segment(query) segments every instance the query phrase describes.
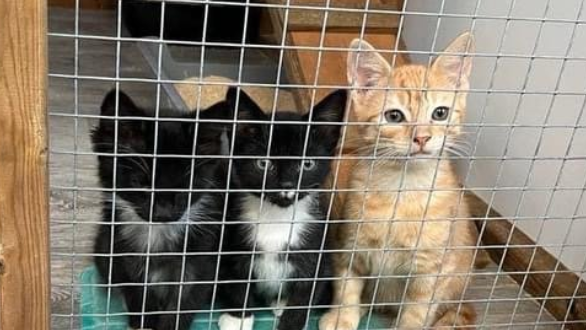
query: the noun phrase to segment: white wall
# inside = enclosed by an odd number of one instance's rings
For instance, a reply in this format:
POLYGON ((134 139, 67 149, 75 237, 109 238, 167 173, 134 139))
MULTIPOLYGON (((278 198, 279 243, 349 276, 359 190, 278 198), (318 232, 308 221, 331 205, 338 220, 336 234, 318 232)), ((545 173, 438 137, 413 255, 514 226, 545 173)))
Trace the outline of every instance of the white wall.
MULTIPOLYGON (((478 143, 474 156, 496 158, 472 161, 469 172, 467 164, 460 166, 462 177, 467 187, 497 189, 495 193, 488 191, 478 193, 488 202, 494 194, 493 206, 500 212, 511 219, 518 217, 517 225, 541 244, 558 246, 546 247, 574 271, 582 272, 586 256, 586 194, 582 194, 586 179, 586 128, 574 128, 586 125, 586 114, 581 118, 586 90, 586 26, 578 25, 574 38, 570 40, 574 24, 563 20, 576 20, 582 0, 551 1, 545 0, 517 0, 511 12, 512 18, 505 33, 506 19, 475 19, 473 31, 476 37, 477 50, 479 54, 535 55, 539 56, 564 57, 570 45, 569 56, 585 60, 567 60, 562 71, 563 59, 541 58, 532 61, 527 58, 500 58, 496 66, 496 56, 475 58, 472 85, 473 89, 515 90, 515 93, 473 93, 469 96, 468 123, 505 124, 509 127, 484 127, 471 134, 470 141, 478 143), (561 21, 544 23, 538 38, 541 22, 520 20, 514 18, 543 18, 548 1, 547 18, 561 21), (576 93, 581 95, 552 95, 559 80, 559 93, 576 93), (550 95, 519 94, 524 90, 544 92, 550 95), (566 125, 573 126, 542 129, 542 125, 566 125), (509 158, 523 157, 536 159, 514 160, 500 160, 505 156, 509 158), (511 124, 540 126, 511 128, 511 124), (530 189, 525 192, 512 188, 525 186, 530 189), (502 33, 506 35, 501 47, 502 33), (559 246, 565 242, 568 246, 563 248, 559 246)), ((438 17, 407 14, 402 37, 409 51, 430 51, 438 21, 438 17)), ((477 16, 504 17, 508 15, 511 0, 445 0, 443 14, 474 14, 479 1, 477 16)), ((437 44, 433 51, 441 51, 455 36, 472 27, 472 18, 442 17, 437 32, 437 44)), ((407 0, 407 12, 439 13, 442 0, 407 0)), ((428 61, 425 55, 412 55, 415 61, 428 61)), ((580 20, 586 20, 586 8, 580 15, 580 20)))

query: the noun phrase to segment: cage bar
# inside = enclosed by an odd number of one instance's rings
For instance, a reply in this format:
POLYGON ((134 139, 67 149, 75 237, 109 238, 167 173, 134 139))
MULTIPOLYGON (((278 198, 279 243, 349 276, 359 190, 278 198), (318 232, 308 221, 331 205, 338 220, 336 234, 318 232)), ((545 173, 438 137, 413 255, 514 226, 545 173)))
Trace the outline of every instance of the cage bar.
MULTIPOLYGON (((559 2, 547 0, 466 1, 462 0, 264 0, 260 1, 146 0, 157 12, 159 24, 150 36, 134 36, 125 25, 123 12, 130 0, 49 0, 50 31, 45 30, 45 1, 0 4, 1 27, 10 34, 0 40, 3 51, 0 81, 1 119, 4 128, 0 142, 1 162, 14 170, 1 172, 0 199, 0 329, 37 329, 42 318, 43 328, 84 329, 83 318, 106 319, 106 329, 118 327, 125 310, 117 308, 119 284, 99 284, 87 279, 94 254, 91 245, 96 225, 101 224, 98 202, 107 195, 115 204, 128 188, 102 188, 95 178, 96 156, 114 156, 114 166, 128 157, 154 158, 150 187, 135 190, 150 196, 148 238, 155 233, 153 221, 155 193, 252 192, 264 195, 278 190, 267 188, 267 169, 260 189, 240 190, 230 186, 204 191, 191 185, 185 189, 155 189, 155 173, 161 149, 145 154, 115 150, 112 155, 92 151, 88 138, 89 132, 102 117, 96 110, 107 87, 129 92, 153 110, 153 117, 125 117, 155 125, 155 142, 162 126, 161 114, 169 107, 185 112, 206 108, 210 90, 224 90, 230 86, 244 91, 263 91, 263 110, 271 114, 269 146, 272 142, 276 111, 285 109, 307 113, 333 89, 353 90, 346 74, 346 58, 352 38, 369 41, 394 69, 417 62, 429 66, 450 39, 467 29, 476 35, 477 50, 459 55, 473 57, 472 83, 468 93, 468 120, 460 124, 466 143, 461 149, 432 159, 438 165, 447 158, 456 165, 462 187, 444 190, 459 195, 458 204, 467 203, 472 211, 469 217, 449 219, 472 221, 480 235, 477 246, 467 246, 485 265, 464 274, 469 288, 451 302, 460 310, 467 303, 476 306, 478 329, 586 329, 586 269, 578 254, 586 251, 586 243, 579 240, 586 218, 586 172, 579 168, 586 166, 585 83, 576 77, 586 69, 585 0, 559 2), (169 15, 176 4, 202 8, 202 31, 198 40, 168 37, 169 15), (243 15, 231 40, 215 40, 214 11, 218 8, 241 10, 243 15), (103 288, 107 309, 87 310, 79 301, 85 294, 103 288), (44 125, 46 114, 51 125, 50 191, 46 192, 47 136, 44 125), (27 308, 35 302, 35 318, 19 319, 10 311, 27 308), (49 73, 46 68, 44 42, 51 41, 49 73), (231 79, 207 79, 210 72, 227 74, 231 79), (30 274, 29 278, 15 278, 14 259, 20 273, 30 274), (37 296, 48 298, 51 290, 53 310, 37 296), (258 39, 247 32, 258 23, 258 39), (48 91, 50 109, 46 113, 44 96, 48 91), (50 253, 53 284, 48 282, 50 253), (34 302, 29 291, 17 290, 25 286, 36 294, 34 302), (50 252, 47 247, 49 235, 53 239, 50 252), (39 256, 42 263, 26 261, 39 256), (263 57, 252 64, 251 57, 263 57), (46 226, 50 207, 50 228, 46 226)), ((184 278, 187 258, 198 253, 187 252, 187 237, 181 253, 150 251, 134 254, 146 258, 143 294, 158 286, 195 284, 184 278), (182 258, 180 281, 149 283, 149 259, 175 254, 182 258)), ((379 316, 388 321, 377 309, 393 304, 401 314, 409 304, 404 298, 397 302, 362 301, 364 328, 386 330, 392 323, 378 324, 379 316)), ((343 177, 342 161, 372 163, 369 177, 380 154, 350 153, 342 146, 334 157, 333 182, 343 177)), ((383 289, 385 281, 398 279, 413 281, 422 276, 410 269, 408 274, 386 274, 381 267, 379 273, 359 276, 376 284, 375 291, 383 289)), ((410 251, 409 247, 382 250, 355 245, 352 249, 326 251, 356 255, 410 251)), ((216 330, 217 315, 227 310, 220 305, 204 310, 200 329, 216 330)), ((337 193, 363 192, 367 190, 326 187, 303 189, 299 178, 294 192, 337 193)), ((226 159, 231 170, 235 161, 250 158, 233 154, 237 136, 234 132, 226 154, 210 156, 212 160, 226 159)), ((439 91, 424 84, 417 89, 398 86, 372 86, 372 91, 439 91)), ((190 122, 197 131, 208 122, 197 114, 194 118, 164 118, 170 122, 190 122)), ((179 161, 191 160, 191 176, 195 175, 196 138, 190 155, 164 155, 179 161)), ((400 203, 405 192, 425 192, 431 189, 399 187, 381 191, 396 192, 400 203)), ((358 221, 362 225, 374 223, 374 219, 331 219, 326 226, 358 221)), ((342 123, 343 135, 357 124, 381 129, 382 124, 347 122, 342 123)), ((245 279, 226 282, 247 284, 247 291, 262 280, 254 279, 251 271, 245 279)), ((307 279, 283 279, 279 285, 278 301, 287 283, 318 279, 316 274, 307 279)), ((236 117, 219 121, 229 126, 265 122, 240 120, 236 117)), ((217 285, 221 283, 219 265, 215 268, 213 301, 218 301, 217 285)), ((275 306, 258 306, 251 309, 259 316, 277 310, 275 306)), ((163 311, 148 311, 144 294, 141 315, 159 314, 163 311)), ((287 262, 298 253, 288 248, 281 252, 287 262)), ((305 161, 309 138, 306 133, 303 155, 290 158, 305 161)), ((411 165, 411 156, 397 156, 406 162, 403 178, 411 165)), ((218 250, 212 253, 222 258, 238 252, 218 250)), ((253 261, 267 254, 254 247, 253 261)), ((275 328, 279 318, 270 318, 265 326, 275 328)), ((333 208, 334 195, 325 206, 329 216, 333 208)), ((325 252, 326 238, 319 249, 304 252, 325 252)), ((261 200, 258 211, 266 210, 268 202, 261 200)), ((121 120, 118 104, 114 119, 121 120)), ((176 315, 187 312, 177 305, 176 315)), ((121 131, 116 128, 114 138, 117 142, 121 131)), ((433 185, 432 192, 444 192, 433 185)), ((422 219, 403 219, 415 223, 422 219)))

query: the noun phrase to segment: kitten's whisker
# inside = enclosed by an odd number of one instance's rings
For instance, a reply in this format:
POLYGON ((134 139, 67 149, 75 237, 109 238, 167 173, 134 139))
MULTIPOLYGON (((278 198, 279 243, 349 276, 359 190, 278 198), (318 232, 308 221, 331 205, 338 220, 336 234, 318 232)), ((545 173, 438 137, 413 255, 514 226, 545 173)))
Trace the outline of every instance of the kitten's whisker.
POLYGON ((139 158, 141 159, 141 162, 140 162, 134 158, 126 158, 125 160, 130 162, 134 164, 140 170, 149 176, 151 175, 151 171, 148 168, 148 164, 146 164, 146 162, 143 158, 139 158))
MULTIPOLYGON (((138 156, 136 157, 124 157, 124 159, 129 161, 133 163, 140 169, 144 172, 148 174, 149 170, 148 168, 148 164, 143 157, 138 156), (140 159, 140 164, 136 159, 136 158, 140 159)), ((138 153, 134 149, 127 145, 123 144, 119 144, 117 150, 117 155, 124 154, 131 154, 138 153)), ((100 142, 102 143, 95 143, 96 146, 108 146, 114 149, 114 144, 112 143, 100 142)))
MULTIPOLYGON (((121 163, 117 164, 117 167, 120 168, 131 170, 135 170, 135 167, 129 165, 119 164, 121 163)), ((140 170, 145 173, 145 174, 150 175, 149 171, 148 171, 141 166, 142 165, 136 164, 139 170, 140 170)))
POLYGON ((446 140, 445 145, 456 146, 464 146, 468 148, 471 148, 472 146, 472 144, 467 141, 455 140, 446 140))
MULTIPOLYGON (((133 153, 137 153, 133 148, 129 146, 124 144, 118 144, 118 146, 117 150, 118 154, 122 153, 119 151, 123 151, 123 153, 128 153, 132 154, 133 153)), ((114 149, 114 143, 106 142, 100 142, 93 145, 98 146, 100 146, 111 147, 113 151, 114 149)))
POLYGON ((469 150, 457 147, 451 146, 445 146, 444 149, 445 150, 449 152, 454 152, 460 153, 463 155, 469 155, 469 150))
POLYGON ((469 155, 470 153, 470 151, 468 149, 456 147, 450 146, 446 146, 445 145, 444 150, 449 151, 459 152, 465 155, 469 155))
POLYGON ((450 141, 450 142, 445 143, 445 145, 451 147, 460 148, 468 150, 471 150, 472 146, 472 145, 464 143, 458 143, 450 141))
POLYGON ((445 147, 444 150, 445 151, 459 157, 464 158, 468 158, 469 156, 468 154, 461 150, 452 148, 450 147, 445 147))
POLYGON ((398 159, 393 159, 393 157, 402 155, 402 152, 394 148, 387 148, 382 150, 382 151, 374 161, 374 165, 379 165, 383 163, 394 162, 396 162, 400 160, 398 159))
POLYGON ((445 140, 447 141, 445 142, 450 142, 466 144, 472 144, 472 142, 467 139, 463 138, 449 138, 445 140))
POLYGON ((357 155, 366 153, 370 154, 374 152, 375 148, 372 146, 368 145, 368 146, 359 147, 359 148, 352 150, 353 151, 348 154, 357 155))

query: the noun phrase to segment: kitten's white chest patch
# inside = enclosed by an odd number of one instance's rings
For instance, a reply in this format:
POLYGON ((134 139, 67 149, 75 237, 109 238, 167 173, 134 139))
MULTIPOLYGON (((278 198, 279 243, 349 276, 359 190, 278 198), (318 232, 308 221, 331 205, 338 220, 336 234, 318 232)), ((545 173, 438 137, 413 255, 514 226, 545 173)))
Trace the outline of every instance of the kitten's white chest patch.
POLYGON ((280 207, 267 201, 261 202, 260 198, 253 196, 248 196, 244 202, 244 207, 243 219, 252 222, 248 236, 250 243, 254 245, 256 240, 256 251, 263 251, 254 258, 254 274, 260 281, 257 286, 262 291, 270 296, 278 293, 282 279, 289 278, 294 269, 292 265, 286 261, 286 256, 282 253, 287 247, 296 248, 302 244, 307 228, 307 221, 315 220, 311 213, 314 201, 313 196, 308 196, 289 207, 280 207))
POLYGON ((307 196, 293 205, 288 207, 280 207, 265 200, 261 206, 261 199, 255 196, 250 195, 245 198, 243 205, 243 219, 251 222, 250 227, 249 239, 252 245, 256 239, 257 250, 272 252, 277 252, 285 250, 286 246, 295 247, 302 243, 303 236, 307 226, 307 221, 314 220, 311 212, 314 203, 313 196, 307 196))
POLYGON ((282 280, 291 277, 293 269, 292 265, 285 261, 285 256, 280 256, 277 254, 269 253, 256 256, 254 262, 254 273, 256 278, 260 280, 257 284, 259 291, 263 292, 270 297, 276 297, 282 284, 287 283, 282 280))
POLYGON ((173 251, 178 244, 182 244, 187 223, 192 219, 200 214, 205 207, 205 197, 190 208, 190 214, 184 213, 177 221, 162 223, 150 223, 142 219, 135 211, 130 203, 122 199, 117 199, 116 206, 120 213, 118 220, 121 225, 119 225, 119 232, 123 240, 128 243, 133 245, 138 252, 169 252, 173 251), (128 224, 123 223, 128 222, 128 224))

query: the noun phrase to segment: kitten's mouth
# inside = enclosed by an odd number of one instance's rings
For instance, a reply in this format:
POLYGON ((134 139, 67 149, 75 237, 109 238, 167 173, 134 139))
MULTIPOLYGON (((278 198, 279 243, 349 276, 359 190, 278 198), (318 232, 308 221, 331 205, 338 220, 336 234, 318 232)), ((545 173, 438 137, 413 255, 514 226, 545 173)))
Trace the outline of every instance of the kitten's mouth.
POLYGON ((433 156, 433 152, 421 149, 410 153, 409 154, 410 157, 421 158, 428 158, 432 156, 433 156))
POLYGON ((281 207, 286 207, 290 206, 295 203, 296 200, 301 200, 306 194, 302 192, 297 193, 294 191, 287 190, 287 191, 276 192, 272 193, 266 193, 266 197, 268 201, 281 207))

